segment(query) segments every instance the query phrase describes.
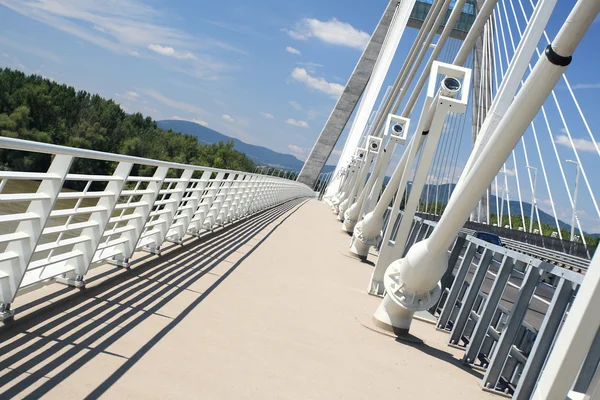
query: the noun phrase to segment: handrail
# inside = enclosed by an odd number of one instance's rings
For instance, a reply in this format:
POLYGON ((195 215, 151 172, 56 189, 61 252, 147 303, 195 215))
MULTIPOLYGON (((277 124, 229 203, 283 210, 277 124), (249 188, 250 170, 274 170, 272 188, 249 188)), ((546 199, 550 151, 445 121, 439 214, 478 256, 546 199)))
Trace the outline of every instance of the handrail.
POLYGON ((128 268, 130 258, 140 249, 159 256, 164 242, 182 244, 185 235, 195 235, 235 221, 295 198, 315 197, 316 193, 303 183, 268 175, 177 163, 68 147, 4 137, 0 137, 0 149, 49 154, 54 156, 46 172, 0 171, 0 251, 0 317, 0 321, 13 318, 14 312, 10 307, 16 296, 56 282, 78 287, 85 286, 84 277, 91 268, 108 263, 128 268), (75 159, 92 159, 116 163, 112 173, 92 174, 69 173, 75 159), (152 176, 146 177, 131 175, 134 164, 155 167, 152 176), (78 181, 79 190, 64 189, 67 181, 78 181), (168 177, 171 170, 177 170, 176 178, 168 177))
MULTIPOLYGON (((81 158, 118 162, 129 162, 135 164, 140 164, 159 167, 166 167, 178 169, 192 169, 205 171, 234 173, 240 171, 222 169, 163 161, 134 156, 117 154, 85 149, 73 148, 65 146, 5 137, 0 137, 0 148, 49 154, 58 154, 81 158)), ((246 173, 249 175, 261 175, 254 173, 246 173)))

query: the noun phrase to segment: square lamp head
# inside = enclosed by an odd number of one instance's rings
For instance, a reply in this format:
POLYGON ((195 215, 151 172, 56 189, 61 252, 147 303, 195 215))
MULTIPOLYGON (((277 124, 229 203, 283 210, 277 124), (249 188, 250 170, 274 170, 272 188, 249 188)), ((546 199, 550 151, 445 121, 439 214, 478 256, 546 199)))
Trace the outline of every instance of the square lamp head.
POLYGON ((367 142, 367 147, 370 152, 374 153, 378 153, 380 148, 381 148, 382 143, 382 139, 378 137, 374 136, 369 136, 367 142))
POLYGON ((385 127, 390 130, 390 138, 396 140, 396 142, 400 144, 404 144, 407 138, 408 131, 410 123, 410 119, 406 118, 390 113, 387 118, 385 127))
POLYGON ((427 96, 433 98, 438 90, 437 86, 438 74, 443 76, 439 89, 440 93, 440 99, 452 103, 452 111, 458 113, 464 113, 467 107, 471 81, 471 69, 440 62, 434 61, 431 69, 427 92, 427 96))

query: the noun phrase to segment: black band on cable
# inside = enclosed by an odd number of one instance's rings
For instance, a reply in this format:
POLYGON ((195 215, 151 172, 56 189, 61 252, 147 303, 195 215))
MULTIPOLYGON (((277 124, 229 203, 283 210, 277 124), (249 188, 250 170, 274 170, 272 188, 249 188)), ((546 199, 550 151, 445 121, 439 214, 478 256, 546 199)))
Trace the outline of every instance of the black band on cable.
POLYGON ((565 57, 560 55, 553 50, 551 46, 552 45, 548 45, 545 50, 545 54, 549 62, 555 65, 557 65, 563 67, 567 66, 571 63, 572 59, 572 56, 565 57))
POLYGON ((427 131, 423 131, 422 134, 423 136, 428 135, 429 131, 428 129, 427 131))

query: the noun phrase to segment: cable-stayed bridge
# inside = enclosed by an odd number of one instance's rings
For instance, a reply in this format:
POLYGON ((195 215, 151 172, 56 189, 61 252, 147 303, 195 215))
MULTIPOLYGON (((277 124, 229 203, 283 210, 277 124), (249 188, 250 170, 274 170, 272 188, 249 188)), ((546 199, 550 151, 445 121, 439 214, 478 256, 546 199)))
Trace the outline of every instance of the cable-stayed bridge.
POLYGON ((481 398, 501 395, 522 399, 599 398, 600 316, 594 309, 600 298, 600 259, 581 221, 583 213, 600 218, 594 172, 600 149, 584 106, 568 76, 570 63, 585 62, 586 53, 577 49, 600 11, 598 0, 579 0, 565 9, 554 0, 531 0, 392 0, 383 11, 383 15, 298 178, 224 170, 65 147, 0 137, 2 152, 33 152, 52 159, 46 171, 0 171, 0 317, 6 325, 0 330, 0 393, 5 397, 85 397, 334 398, 481 398), (320 172, 346 126, 349 133, 335 171, 325 175, 320 172), (78 160, 95 160, 112 165, 112 175, 75 173, 78 160), (417 27, 416 39, 407 44, 405 32, 417 27), (399 71, 389 69, 398 56, 404 60, 399 71), (549 213, 552 223, 540 219, 541 208, 549 213), (572 216, 565 231, 564 215, 572 216))

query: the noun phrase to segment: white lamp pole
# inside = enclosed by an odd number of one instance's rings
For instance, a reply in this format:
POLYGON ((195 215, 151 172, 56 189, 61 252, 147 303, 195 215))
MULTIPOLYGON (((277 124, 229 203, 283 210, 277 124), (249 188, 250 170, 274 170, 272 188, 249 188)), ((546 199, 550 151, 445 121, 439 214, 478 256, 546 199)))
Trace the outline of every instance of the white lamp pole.
POLYGON ((573 208, 571 226, 571 231, 570 240, 573 241, 575 234, 575 227, 577 216, 577 203, 578 191, 579 181, 580 169, 580 165, 577 161, 571 160, 566 160, 566 162, 576 165, 576 175, 574 192, 573 197, 573 208))
MULTIPOLYGON (((578 0, 553 41, 546 49, 525 81, 521 89, 512 100, 506 112, 492 131, 488 141, 484 142, 479 154, 473 158, 471 168, 465 171, 443 215, 428 238, 413 245, 402 259, 393 262, 384 274, 385 297, 374 315, 379 324, 399 334, 407 334, 414 312, 426 310, 438 302, 441 292, 440 280, 449 268, 447 251, 475 207, 529 126, 572 60, 571 56, 600 11, 600 0, 578 0)), ((550 395, 549 387, 555 385, 552 380, 561 381, 562 375, 548 373, 543 385, 538 383, 538 391, 545 392, 545 396, 533 395, 536 400, 564 399, 566 394, 550 395)), ((491 118, 489 113, 486 122, 491 118)), ((594 333, 598 327, 596 323, 594 333)))

